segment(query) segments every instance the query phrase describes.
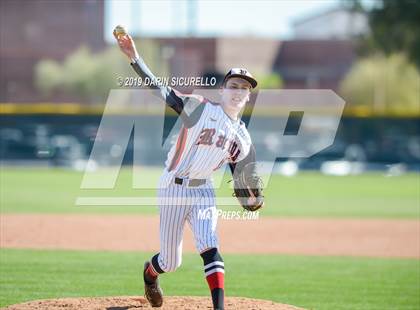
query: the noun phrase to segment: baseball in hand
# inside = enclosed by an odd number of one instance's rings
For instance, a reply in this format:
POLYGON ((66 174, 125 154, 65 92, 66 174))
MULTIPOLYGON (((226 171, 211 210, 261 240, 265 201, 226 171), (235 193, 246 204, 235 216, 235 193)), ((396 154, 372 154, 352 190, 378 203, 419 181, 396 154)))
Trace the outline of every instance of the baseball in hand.
POLYGON ((117 25, 114 30, 114 34, 118 39, 121 36, 123 36, 127 34, 127 33, 124 27, 120 25, 117 25))

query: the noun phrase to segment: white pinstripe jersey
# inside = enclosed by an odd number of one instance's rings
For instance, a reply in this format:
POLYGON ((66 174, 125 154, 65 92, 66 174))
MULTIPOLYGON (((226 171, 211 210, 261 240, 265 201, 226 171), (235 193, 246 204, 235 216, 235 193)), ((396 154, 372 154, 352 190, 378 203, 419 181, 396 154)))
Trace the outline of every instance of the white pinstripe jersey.
POLYGON ((197 122, 190 128, 183 126, 180 132, 176 143, 171 147, 165 164, 167 171, 177 177, 187 177, 191 179, 205 179, 210 178, 213 172, 221 167, 228 162, 237 162, 245 158, 249 151, 251 146, 251 138, 243 122, 239 119, 235 121, 229 118, 225 113, 219 104, 213 103, 204 99, 199 103, 205 105, 201 115, 197 122))

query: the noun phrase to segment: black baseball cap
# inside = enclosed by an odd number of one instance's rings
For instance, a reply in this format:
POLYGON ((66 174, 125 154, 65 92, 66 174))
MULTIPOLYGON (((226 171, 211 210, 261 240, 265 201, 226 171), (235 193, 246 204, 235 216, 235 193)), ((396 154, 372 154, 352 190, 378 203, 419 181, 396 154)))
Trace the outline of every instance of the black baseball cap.
POLYGON ((257 81, 247 69, 243 68, 233 68, 228 71, 228 72, 224 77, 222 85, 224 85, 226 81, 230 78, 235 77, 241 78, 246 80, 251 84, 252 88, 254 88, 258 85, 257 81))

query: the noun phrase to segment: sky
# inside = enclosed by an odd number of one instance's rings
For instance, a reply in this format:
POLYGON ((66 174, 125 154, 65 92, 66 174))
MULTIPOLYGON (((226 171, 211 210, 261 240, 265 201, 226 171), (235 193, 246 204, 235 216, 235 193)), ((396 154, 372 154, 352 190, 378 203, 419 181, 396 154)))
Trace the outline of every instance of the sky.
MULTIPOLYGON (((198 37, 215 36, 252 36, 278 38, 283 40, 293 38, 293 22, 300 19, 320 13, 340 5, 340 0, 249 0, 161 0, 106 0, 105 9, 105 37, 107 41, 112 41, 112 29, 118 24, 124 25, 131 34, 146 36, 186 36, 191 34, 198 37), (188 7, 193 8, 189 12, 188 7)), ((370 5, 376 0, 365 0, 366 5, 370 5)))

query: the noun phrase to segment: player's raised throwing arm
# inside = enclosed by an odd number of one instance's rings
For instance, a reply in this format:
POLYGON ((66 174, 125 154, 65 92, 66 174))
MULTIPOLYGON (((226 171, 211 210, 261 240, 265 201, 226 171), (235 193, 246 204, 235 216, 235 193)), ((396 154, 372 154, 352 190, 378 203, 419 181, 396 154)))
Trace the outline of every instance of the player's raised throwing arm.
POLYGON ((180 115, 184 107, 184 102, 187 98, 178 93, 169 86, 160 84, 157 80, 153 73, 152 73, 138 53, 134 42, 131 36, 125 33, 117 33, 115 29, 113 33, 116 39, 121 50, 129 59, 133 68, 140 77, 145 78, 149 78, 152 83, 151 88, 156 89, 160 89, 161 94, 166 103, 180 115))

